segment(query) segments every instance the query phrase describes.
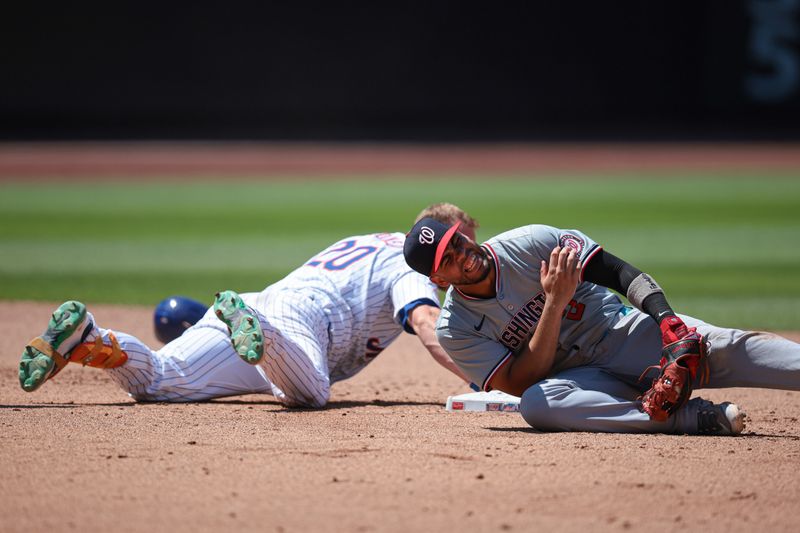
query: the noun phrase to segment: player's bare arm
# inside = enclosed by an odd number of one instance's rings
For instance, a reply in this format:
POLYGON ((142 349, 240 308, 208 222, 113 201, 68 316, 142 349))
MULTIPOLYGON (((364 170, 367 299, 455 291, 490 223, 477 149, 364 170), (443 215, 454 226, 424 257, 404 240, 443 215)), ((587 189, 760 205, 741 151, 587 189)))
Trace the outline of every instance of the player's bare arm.
POLYGON ((544 308, 538 326, 529 342, 515 358, 510 358, 508 363, 495 374, 490 384, 492 388, 519 396, 529 387, 545 378, 551 371, 557 347, 562 317, 565 308, 574 294, 580 280, 581 264, 573 249, 556 247, 551 253, 549 263, 542 261, 540 267, 540 273, 542 284, 546 297, 544 308))
POLYGON ((419 305, 410 311, 408 321, 419 339, 434 359, 435 361, 467 383, 471 381, 464 375, 447 354, 438 342, 435 331, 435 325, 440 313, 440 309, 431 305, 419 305))

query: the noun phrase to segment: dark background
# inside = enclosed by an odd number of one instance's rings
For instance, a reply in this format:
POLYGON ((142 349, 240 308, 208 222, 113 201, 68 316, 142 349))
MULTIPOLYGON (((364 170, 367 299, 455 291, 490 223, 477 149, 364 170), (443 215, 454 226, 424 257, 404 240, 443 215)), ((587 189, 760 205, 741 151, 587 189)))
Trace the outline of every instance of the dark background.
POLYGON ((0 24, 0 140, 100 139, 471 140, 541 140, 800 139, 800 0, 684 1, 550 1, 466 3, 346 2, 215 2, 199 0, 191 4, 134 2, 23 3, 4 7, 0 24))

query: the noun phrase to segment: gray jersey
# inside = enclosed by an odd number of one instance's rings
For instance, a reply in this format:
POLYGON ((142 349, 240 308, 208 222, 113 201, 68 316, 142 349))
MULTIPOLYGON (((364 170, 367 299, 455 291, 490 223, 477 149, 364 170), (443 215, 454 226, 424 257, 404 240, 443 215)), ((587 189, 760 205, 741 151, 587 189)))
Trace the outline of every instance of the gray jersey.
MULTIPOLYGON (((484 299, 470 297, 453 288, 448 291, 437 326, 437 335, 442 346, 466 375, 485 390, 490 390, 490 381, 495 372, 523 349, 537 327, 544 306, 545 296, 540 279, 540 265, 542 260, 549 262, 551 251, 557 246, 574 248, 584 266, 601 247, 581 232, 574 230, 565 230, 543 225, 530 225, 506 232, 487 241, 483 246, 494 258, 496 269, 496 297, 484 299)), ((581 282, 564 312, 553 372, 587 363, 591 347, 601 339, 616 320, 623 306, 619 297, 608 289, 588 282, 581 282)))

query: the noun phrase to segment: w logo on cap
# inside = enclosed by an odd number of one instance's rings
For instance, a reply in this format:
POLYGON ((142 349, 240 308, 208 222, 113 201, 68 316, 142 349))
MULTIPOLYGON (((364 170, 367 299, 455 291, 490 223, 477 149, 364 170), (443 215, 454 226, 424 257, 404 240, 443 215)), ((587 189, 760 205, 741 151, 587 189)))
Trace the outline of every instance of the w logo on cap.
POLYGON ((435 233, 430 227, 424 226, 420 229, 419 238, 419 242, 422 244, 432 244, 435 239, 435 233))
POLYGON ((427 276, 433 275, 438 268, 444 251, 453 235, 461 224, 457 222, 450 227, 435 219, 427 217, 418 221, 407 235, 404 244, 404 256, 408 265, 414 270, 427 276))

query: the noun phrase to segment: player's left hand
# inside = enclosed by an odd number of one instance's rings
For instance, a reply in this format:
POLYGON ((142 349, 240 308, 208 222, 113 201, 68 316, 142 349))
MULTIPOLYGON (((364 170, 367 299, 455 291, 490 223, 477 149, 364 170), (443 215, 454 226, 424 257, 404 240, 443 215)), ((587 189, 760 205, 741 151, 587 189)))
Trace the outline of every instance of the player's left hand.
POLYGON ((677 316, 673 315, 662 319, 659 325, 662 333, 662 345, 665 347, 673 343, 688 337, 694 329, 690 330, 683 321, 677 316))
POLYGON ((701 381, 707 382, 709 375, 706 347, 703 337, 696 332, 695 328, 687 328, 683 338, 667 345, 663 348, 659 365, 652 366, 646 369, 640 378, 640 382, 649 371, 655 368, 660 370, 659 376, 653 380, 652 387, 639 398, 642 404, 642 410, 648 414, 652 420, 665 421, 688 401, 691 396, 693 387, 693 381, 699 373, 701 381))

